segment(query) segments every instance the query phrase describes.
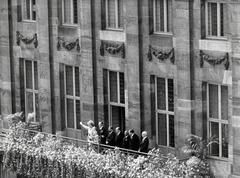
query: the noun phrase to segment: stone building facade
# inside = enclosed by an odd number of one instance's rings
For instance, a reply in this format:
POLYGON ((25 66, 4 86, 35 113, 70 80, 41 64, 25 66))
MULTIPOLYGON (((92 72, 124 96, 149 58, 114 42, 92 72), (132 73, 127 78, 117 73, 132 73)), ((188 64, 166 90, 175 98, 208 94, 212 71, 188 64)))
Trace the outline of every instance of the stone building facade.
POLYGON ((22 111, 26 114, 35 112, 35 122, 41 122, 44 131, 55 133, 59 132, 67 136, 83 139, 87 135, 79 126, 80 121, 87 122, 90 118, 95 122, 104 121, 105 125, 120 126, 123 130, 133 128, 139 135, 142 130, 148 131, 152 147, 157 145, 165 152, 172 152, 182 156, 181 149, 188 134, 195 134, 207 139, 214 136, 218 138, 220 144, 213 144, 209 151, 209 159, 214 174, 218 177, 240 177, 240 171, 240 55, 240 1, 234 0, 88 0, 1 0, 0 14, 0 113, 3 119, 3 126, 8 127, 4 116, 13 112, 22 111))

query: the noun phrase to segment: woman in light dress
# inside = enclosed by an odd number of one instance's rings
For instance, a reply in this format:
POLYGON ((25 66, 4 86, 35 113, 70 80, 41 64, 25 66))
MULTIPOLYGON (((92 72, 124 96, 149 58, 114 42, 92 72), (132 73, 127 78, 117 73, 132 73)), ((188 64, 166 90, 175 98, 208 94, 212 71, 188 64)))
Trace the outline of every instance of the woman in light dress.
POLYGON ((91 120, 90 119, 87 123, 87 125, 86 125, 81 122, 80 121, 80 125, 85 129, 88 130, 88 142, 98 143, 98 135, 95 125, 94 127, 94 122, 91 120))

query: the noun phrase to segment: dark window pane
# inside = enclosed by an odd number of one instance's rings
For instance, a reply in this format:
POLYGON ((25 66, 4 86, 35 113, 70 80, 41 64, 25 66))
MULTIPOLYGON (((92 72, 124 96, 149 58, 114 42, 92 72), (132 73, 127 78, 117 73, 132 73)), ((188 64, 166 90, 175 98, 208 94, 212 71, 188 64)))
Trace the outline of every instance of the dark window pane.
POLYGON ((80 84, 79 71, 79 67, 75 67, 75 96, 80 96, 80 84))
POLYGON ((32 20, 36 20, 36 4, 35 0, 32 0, 32 20))
POLYGON ((164 20, 165 22, 164 15, 164 0, 159 0, 160 2, 160 31, 164 31, 164 22, 165 24, 164 20))
POLYGON ((26 19, 30 20, 30 0, 26 0, 26 19))
POLYGON ((32 68, 32 61, 26 60, 25 63, 26 77, 26 88, 31 89, 33 89, 33 83, 32 68))
POLYGON ((120 103, 125 103, 125 99, 124 88, 124 73, 119 73, 119 77, 120 89, 120 103))
POLYGON ((77 129, 81 129, 80 124, 81 119, 80 110, 80 100, 76 100, 76 117, 77 129))
POLYGON ((38 70, 37 63, 35 60, 34 65, 34 78, 35 86, 35 90, 38 90, 38 70))
POLYGON ((33 93, 31 92, 26 92, 26 116, 30 113, 34 112, 33 103, 33 93))
POLYGON ((217 3, 209 3, 208 9, 209 11, 209 15, 208 13, 209 19, 209 25, 211 26, 209 26, 211 30, 210 33, 211 31, 210 35, 215 36, 217 36, 217 28, 218 30, 217 25, 217 3))
POLYGON ((169 6, 170 2, 168 0, 166 1, 167 5, 167 10, 166 8, 167 14, 167 32, 171 31, 170 30, 170 26, 169 13, 169 6))
POLYGON ((228 120, 228 90, 227 86, 221 86, 221 119, 226 120, 228 120))
POLYGON ((174 147, 175 145, 175 138, 174 123, 174 115, 169 115, 169 146, 174 147))
POLYGON ((209 84, 209 117, 212 118, 218 118, 218 105, 219 107, 218 103, 219 105, 218 100, 218 86, 216 85, 209 84))
POLYGON ((78 5, 77 1, 79 0, 73 0, 73 19, 74 17, 73 21, 76 25, 78 22, 78 5))
POLYGON ((118 102, 118 94, 117 79, 117 72, 111 72, 110 70, 109 74, 110 82, 110 101, 113 102, 118 102))
POLYGON ((173 79, 168 79, 168 110, 170 111, 174 111, 174 86, 173 79))
POLYGON ((73 68, 70 66, 66 66, 66 94, 68 95, 72 95, 73 97, 73 68))
POLYGON ((115 13, 115 0, 105 0, 108 1, 108 10, 107 8, 108 12, 108 27, 112 28, 116 28, 116 24, 115 13))
POLYGON ((67 24, 71 23, 71 3, 70 5, 71 1, 69 0, 64 0, 64 23, 68 23, 67 24))
POLYGON ((228 146, 229 142, 228 135, 228 125, 226 124, 222 124, 222 157, 224 157, 228 158, 228 146))
POLYGON ((156 24, 156 31, 164 31, 164 0, 156 0, 155 9, 156 14, 155 16, 156 22, 155 26, 156 24))
POLYGON ((119 28, 123 28, 123 0, 118 0, 118 18, 119 28))
POLYGON ((166 96, 165 83, 165 79, 163 78, 157 78, 157 108, 162 110, 166 110, 166 96))
POLYGON ((70 128, 74 128, 74 103, 73 99, 67 99, 67 127, 70 128))
POLYGON ((111 107, 111 113, 112 125, 114 128, 119 127, 120 127, 121 130, 125 130, 125 109, 124 107, 112 106, 111 107))
POLYGON ((221 31, 221 36, 224 36, 224 32, 225 34, 224 29, 224 6, 221 2, 220 7, 220 17, 221 31))
MULTIPOLYGON (((217 139, 218 141, 219 139, 219 124, 215 122, 210 122, 210 137, 213 137, 217 139)), ((219 156, 219 144, 217 143, 213 143, 212 145, 211 143, 210 150, 210 155, 213 156, 219 156)))
POLYGON ((35 112, 36 120, 38 123, 40 118, 39 104, 39 95, 37 94, 35 94, 35 110, 36 114, 35 112))
POLYGON ((158 114, 158 144, 161 145, 167 146, 167 126, 166 115, 164 114, 158 114))

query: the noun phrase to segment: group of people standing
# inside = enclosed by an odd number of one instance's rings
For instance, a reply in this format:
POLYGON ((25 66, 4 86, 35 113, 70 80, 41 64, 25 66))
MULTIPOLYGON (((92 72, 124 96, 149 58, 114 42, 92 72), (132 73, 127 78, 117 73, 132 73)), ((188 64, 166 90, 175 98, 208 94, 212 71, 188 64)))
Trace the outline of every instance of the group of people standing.
POLYGON ((141 142, 137 134, 135 134, 133 129, 127 130, 123 132, 124 131, 121 131, 120 127, 116 127, 114 132, 114 128, 111 126, 109 126, 108 130, 104 127, 104 123, 103 122, 99 122, 98 126, 99 126, 97 131, 97 129, 94 125, 94 123, 92 120, 88 121, 86 125, 81 122, 80 121, 80 125, 84 128, 88 130, 88 141, 91 142, 98 143, 111 146, 127 149, 132 149, 130 150, 137 151, 147 153, 148 151, 149 141, 146 130, 142 132, 142 137, 141 142))

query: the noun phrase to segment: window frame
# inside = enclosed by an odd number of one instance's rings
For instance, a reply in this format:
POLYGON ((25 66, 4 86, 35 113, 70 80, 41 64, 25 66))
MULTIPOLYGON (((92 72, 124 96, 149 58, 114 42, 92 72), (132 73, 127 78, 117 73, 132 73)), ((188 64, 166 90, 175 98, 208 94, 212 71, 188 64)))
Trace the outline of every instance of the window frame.
MULTIPOLYGON (((112 108, 111 108, 112 106, 119 107, 123 107, 125 110, 125 118, 126 116, 126 100, 125 87, 124 90, 124 103, 121 103, 120 98, 120 73, 123 73, 124 77, 125 77, 125 76, 124 72, 115 71, 111 70, 107 70, 108 72, 107 80, 108 82, 108 105, 109 117, 108 119, 109 123, 108 123, 110 127, 112 124, 112 108), (117 73, 117 93, 118 97, 117 95, 118 101, 116 102, 112 102, 110 96, 111 98, 110 93, 110 72, 114 72, 117 73)), ((125 84, 125 81, 124 82, 125 84)))
MULTIPOLYGON (((207 138, 210 138, 211 131, 210 130, 210 123, 213 122, 218 124, 219 138, 218 136, 219 142, 218 141, 219 151, 219 156, 212 156, 210 152, 211 152, 210 148, 209 148, 208 153, 209 155, 207 156, 214 158, 223 159, 227 159, 229 158, 229 154, 228 152, 228 157, 223 157, 222 154, 222 124, 224 124, 228 126, 228 133, 229 131, 229 118, 226 120, 222 119, 221 110, 222 106, 221 105, 221 88, 222 86, 226 86, 228 89, 228 86, 224 85, 222 85, 214 83, 207 83, 207 138), (218 87, 218 118, 210 118, 209 113, 210 109, 209 106, 209 85, 214 85, 218 87)), ((229 148, 229 143, 228 146, 229 148)))
MULTIPOLYGON (((81 128, 78 129, 77 126, 78 122, 77 124, 76 107, 76 100, 79 100, 80 104, 80 109, 81 107, 81 87, 80 89, 81 84, 80 71, 80 67, 78 66, 70 65, 64 65, 64 91, 65 111, 65 126, 68 130, 69 129, 81 130, 81 128), (67 92, 67 87, 66 72, 66 68, 67 66, 70 67, 72 67, 73 76, 73 95, 68 95, 67 92), (68 115, 67 104, 67 99, 72 99, 73 101, 74 109, 73 107, 74 113, 74 128, 72 128, 68 127, 68 120, 67 113, 68 115), (76 87, 75 80, 75 68, 78 67, 79 73, 79 96, 76 96, 76 87)), ((80 111, 80 120, 81 118, 81 109, 80 111)))
MULTIPOLYGON (((156 34, 171 34, 170 30, 169 17, 170 19, 169 12, 169 4, 168 0, 163 0, 164 4, 164 31, 157 31, 156 28, 157 28, 156 25, 156 17, 157 15, 156 4, 158 0, 152 0, 153 2, 153 33, 156 34)), ((159 10, 160 12, 160 9, 159 10)), ((161 29, 161 26, 160 27, 161 29)))
POLYGON ((36 17, 34 18, 37 18, 36 5, 36 1, 38 0, 35 0, 35 7, 34 6, 33 8, 33 3, 32 1, 34 0, 29 0, 30 4, 30 10, 29 8, 30 18, 28 19, 24 17, 27 16, 27 10, 26 6, 27 2, 26 1, 28 0, 22 0, 22 12, 21 17, 22 15, 22 21, 25 22, 36 22, 36 20, 37 19, 33 19, 33 12, 34 10, 36 14, 36 17), (33 9, 35 8, 35 10, 33 9))
POLYGON ((221 4, 225 5, 223 4, 226 4, 221 1, 219 2, 208 0, 206 0, 205 3, 205 25, 206 29, 205 30, 205 34, 206 38, 211 39, 221 39, 225 40, 227 38, 226 35, 221 36, 221 4), (208 24, 209 20, 208 5, 210 3, 216 3, 217 5, 217 36, 215 36, 211 34, 209 34, 209 22, 208 24))
POLYGON ((62 14, 62 25, 65 26, 74 26, 72 27, 80 25, 79 24, 79 4, 78 0, 77 1, 77 17, 78 15, 77 23, 74 23, 74 6, 73 4, 74 0, 69 0, 67 1, 71 1, 70 4, 70 16, 71 14, 70 20, 71 22, 69 23, 65 22, 65 10, 64 1, 66 0, 61 0, 62 10, 61 8, 62 14))
MULTIPOLYGON (((34 65, 35 61, 38 67, 38 61, 26 59, 24 59, 24 67, 23 65, 24 69, 24 91, 25 107, 25 114, 30 114, 28 113, 27 112, 27 101, 26 103, 27 99, 27 92, 30 93, 32 93, 33 97, 33 108, 34 118, 34 122, 37 122, 36 117, 36 94, 37 94, 39 98, 39 87, 38 85, 38 89, 35 89, 35 82, 34 65), (31 63, 32 69, 31 73, 32 71, 32 89, 27 88, 26 71, 26 61, 30 61, 31 63)), ((38 99, 39 111, 40 113, 40 108, 39 101, 38 99)), ((39 80, 39 76, 38 74, 37 80, 39 80)), ((38 68, 37 66, 37 71, 39 74, 38 68)), ((38 84, 39 85, 39 81, 38 84)), ((38 116, 40 117, 40 115, 38 116)), ((40 122, 40 118, 39 119, 40 122)))
MULTIPOLYGON (((114 0, 115 2, 115 19, 116 21, 114 29, 113 27, 109 27, 109 25, 108 21, 109 23, 108 16, 109 18, 108 13, 108 1, 110 0, 105 0, 105 14, 106 26, 106 30, 112 30, 119 31, 123 31, 124 27, 119 27, 120 22, 119 19, 119 15, 118 10, 119 12, 119 7, 118 7, 119 5, 118 0, 114 0)), ((122 3, 124 3, 124 0, 123 1, 122 3)))
MULTIPOLYGON (((156 128, 156 140, 157 144, 164 147, 175 148, 175 145, 174 147, 170 146, 170 138, 169 129, 170 131, 169 122, 169 117, 170 115, 174 116, 174 134, 175 132, 175 108, 174 111, 170 111, 168 110, 169 106, 168 97, 168 79, 172 79, 174 84, 174 79, 172 78, 166 78, 155 76, 155 106, 156 110, 155 114, 156 128), (166 115, 167 133, 167 145, 160 145, 158 142, 159 138, 158 137, 159 132, 158 123, 158 114, 164 114, 166 115), (158 96, 157 91, 158 87, 157 80, 159 78, 165 79, 165 96, 166 110, 164 110, 158 109, 158 96)), ((175 133, 174 135, 174 143, 175 141, 175 133)), ((173 97, 174 97, 174 93, 173 92, 173 97)), ((174 101, 174 99, 173 98, 173 103, 174 101)))

